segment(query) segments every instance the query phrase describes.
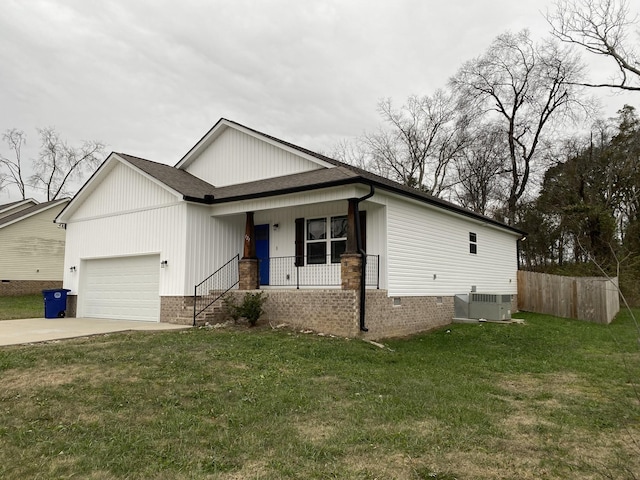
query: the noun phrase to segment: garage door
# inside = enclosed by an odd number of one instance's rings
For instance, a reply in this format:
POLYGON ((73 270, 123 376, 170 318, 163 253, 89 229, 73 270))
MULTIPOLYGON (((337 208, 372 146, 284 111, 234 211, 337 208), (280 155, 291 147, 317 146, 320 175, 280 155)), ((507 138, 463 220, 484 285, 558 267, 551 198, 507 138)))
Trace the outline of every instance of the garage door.
POLYGON ((157 255, 124 257, 90 260, 83 262, 81 273, 81 287, 79 291, 79 316, 98 318, 148 321, 159 321, 160 308, 159 289, 159 275, 160 261, 157 255))

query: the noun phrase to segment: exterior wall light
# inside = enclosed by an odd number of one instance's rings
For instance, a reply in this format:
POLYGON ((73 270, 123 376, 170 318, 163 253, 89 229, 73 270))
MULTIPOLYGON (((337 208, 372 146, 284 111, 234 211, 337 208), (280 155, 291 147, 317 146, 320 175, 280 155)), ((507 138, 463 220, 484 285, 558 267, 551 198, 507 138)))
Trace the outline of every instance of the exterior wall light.
POLYGON ((70 272, 73 273, 77 272, 76 271, 76 266, 71 266, 70 268, 70 272))
POLYGON ((166 268, 168 265, 168 261, 166 260, 162 260, 160 263, 161 268, 166 268))

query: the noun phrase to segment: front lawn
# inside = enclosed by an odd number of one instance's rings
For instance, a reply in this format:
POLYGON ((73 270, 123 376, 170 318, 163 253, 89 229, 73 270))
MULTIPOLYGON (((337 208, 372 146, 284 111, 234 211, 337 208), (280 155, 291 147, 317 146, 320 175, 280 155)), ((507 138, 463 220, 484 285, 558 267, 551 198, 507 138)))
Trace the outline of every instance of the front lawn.
POLYGON ((640 356, 637 328, 626 315, 606 326, 524 313, 525 325, 458 324, 424 335, 384 342, 384 350, 366 342, 263 328, 239 330, 194 329, 178 332, 116 334, 30 346, 0 348, 0 478, 177 479, 541 479, 635 479, 640 471, 640 356))
POLYGON ((34 318, 40 318, 44 317, 44 303, 42 294, 36 295, 10 296, 4 296, 0 297, 0 320, 34 318))

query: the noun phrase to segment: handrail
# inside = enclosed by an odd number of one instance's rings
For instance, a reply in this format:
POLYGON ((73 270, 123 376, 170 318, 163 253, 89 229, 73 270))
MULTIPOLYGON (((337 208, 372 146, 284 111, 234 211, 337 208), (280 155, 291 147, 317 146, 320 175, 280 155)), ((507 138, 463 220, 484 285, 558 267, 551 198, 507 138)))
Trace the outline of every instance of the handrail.
MULTIPOLYGON (((301 266, 295 263, 301 256, 294 256, 272 257, 260 260, 260 269, 266 264, 269 271, 269 286, 297 288, 312 286, 339 286, 341 282, 341 263, 331 261, 331 255, 327 255, 322 263, 318 263, 319 257, 312 257, 312 263, 306 255, 301 266)), ((380 288, 379 255, 366 255, 371 260, 367 262, 365 282, 368 287, 380 288)))
POLYGON ((197 316, 200 314, 238 284, 239 280, 238 263, 239 265, 239 254, 235 254, 237 255, 231 259, 209 276, 194 287, 193 309, 194 309, 193 324, 195 327, 197 316))

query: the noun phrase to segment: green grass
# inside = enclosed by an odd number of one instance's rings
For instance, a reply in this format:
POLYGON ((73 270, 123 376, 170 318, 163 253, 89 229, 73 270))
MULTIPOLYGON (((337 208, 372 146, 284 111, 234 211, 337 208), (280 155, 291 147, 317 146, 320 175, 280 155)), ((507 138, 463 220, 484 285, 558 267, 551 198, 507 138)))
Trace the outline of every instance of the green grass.
POLYGON ((44 316, 44 304, 42 294, 37 295, 7 296, 0 297, 0 320, 34 318, 40 318, 44 316))
POLYGON ((637 478, 640 467, 640 352, 636 327, 626 315, 606 326, 524 313, 525 325, 457 324, 421 336, 386 341, 384 350, 361 341, 266 329, 232 330, 195 329, 179 332, 115 334, 32 346, 5 347, 0 350, 0 478, 179 479, 493 479, 637 478))

